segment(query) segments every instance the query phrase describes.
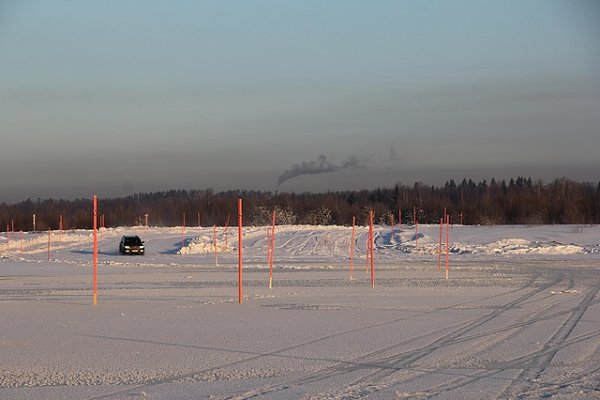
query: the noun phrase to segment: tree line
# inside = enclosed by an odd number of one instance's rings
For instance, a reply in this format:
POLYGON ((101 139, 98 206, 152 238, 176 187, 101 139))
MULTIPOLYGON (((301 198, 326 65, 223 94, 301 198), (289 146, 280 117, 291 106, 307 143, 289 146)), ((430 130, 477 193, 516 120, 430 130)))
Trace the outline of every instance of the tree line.
MULTIPOLYGON (((106 227, 144 225, 147 217, 150 226, 178 226, 185 222, 186 226, 237 225, 237 199, 242 197, 244 204, 244 225, 270 225, 273 210, 278 224, 350 225, 354 216, 358 224, 366 224, 369 210, 373 209, 378 223, 389 224, 402 218, 402 224, 414 224, 415 216, 419 223, 439 223, 445 208, 453 223, 492 225, 500 224, 600 224, 600 183, 578 182, 563 178, 547 183, 529 178, 520 177, 508 181, 484 180, 476 183, 472 180, 463 179, 459 185, 452 179, 439 188, 416 182, 412 186, 397 184, 391 188, 380 188, 372 190, 294 193, 238 190, 215 192, 211 189, 197 190, 174 190, 151 193, 137 193, 128 197, 98 199, 98 213, 106 227)), ((64 229, 92 228, 92 199, 63 200, 47 199, 27 200, 14 204, 0 203, 0 230, 33 230, 33 214, 36 219, 36 230, 58 229, 61 215, 64 229)))

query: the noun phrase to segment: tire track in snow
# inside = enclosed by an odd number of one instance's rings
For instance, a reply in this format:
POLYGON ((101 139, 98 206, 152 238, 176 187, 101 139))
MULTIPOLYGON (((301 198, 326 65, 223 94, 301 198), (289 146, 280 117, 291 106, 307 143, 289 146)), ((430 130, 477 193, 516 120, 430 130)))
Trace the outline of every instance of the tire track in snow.
MULTIPOLYGON (((448 327, 436 331, 418 335, 400 342, 380 348, 349 361, 338 362, 336 365, 324 368, 304 376, 273 385, 269 385, 242 393, 224 398, 232 400, 247 399, 266 394, 272 395, 276 393, 285 391, 292 387, 299 387, 307 385, 312 385, 320 381, 331 379, 340 375, 355 373, 367 369, 376 369, 376 371, 345 386, 355 388, 360 396, 379 391, 381 387, 373 384, 403 369, 415 369, 408 367, 416 361, 423 358, 458 337, 481 326, 506 311, 564 280, 564 274, 559 276, 555 276, 553 281, 545 283, 535 290, 529 292, 506 304, 492 313, 464 324, 427 345, 419 349, 372 361, 365 361, 365 358, 377 357, 394 349, 431 335, 447 331, 448 327)), ((527 289, 542 275, 538 273, 529 281, 527 286, 518 289, 514 292, 527 289)), ((453 308, 459 306, 455 305, 440 308, 420 315, 453 308)), ((350 398, 346 392, 341 394, 345 398, 350 398)), ((364 328, 369 329, 382 325, 378 325, 364 328)), ((334 398, 339 394, 333 394, 334 398)))
MULTIPOLYGON (((451 305, 433 310, 422 312, 399 318, 327 335, 304 342, 296 344, 267 353, 254 353, 228 349, 221 350, 234 353, 243 353, 250 356, 243 359, 183 374, 176 374, 160 380, 135 386, 105 394, 88 398, 88 400, 102 400, 114 398, 148 389, 155 386, 179 381, 199 375, 210 373, 222 369, 234 367, 266 357, 278 357, 304 359, 300 356, 288 356, 283 353, 316 343, 356 332, 366 331, 412 318, 429 314, 434 314, 440 311, 470 304, 472 303, 504 296, 515 293, 527 288, 540 277, 539 272, 531 277, 527 285, 507 292, 451 305)), ((337 363, 334 367, 327 367, 299 378, 290 380, 274 385, 270 385, 241 394, 224 398, 248 398, 256 396, 257 392, 276 393, 287 389, 296 383, 300 384, 304 381, 310 384, 310 379, 314 380, 314 376, 320 376, 323 371, 339 372, 341 367, 347 367, 348 363, 357 362, 366 356, 362 355, 350 361, 331 360, 325 359, 320 361, 333 361, 337 363)), ((396 347, 404 345, 427 336, 440 334, 453 327, 445 327, 438 330, 415 336, 398 343, 380 348, 370 353, 376 356, 396 347)), ((97 339, 133 341, 165 346, 183 346, 178 344, 172 344, 125 338, 102 337, 97 339)), ((182 345, 191 349, 199 349, 200 347, 192 345, 188 346, 182 345)))
MULTIPOLYGON (((600 391, 600 366, 596 366, 597 360, 600 359, 600 342, 599 340, 593 351, 586 357, 586 361, 581 364, 584 366, 579 366, 573 370, 569 370, 566 375, 567 379, 561 382, 545 384, 544 391, 552 395, 559 393, 561 389, 578 385, 583 389, 579 394, 586 394, 586 390, 596 393, 600 391)), ((527 391, 525 394, 529 394, 527 391)))
MULTIPOLYGON (((524 382, 520 378, 494 377, 498 374, 510 369, 516 369, 530 359, 537 356, 539 352, 501 362, 497 367, 474 367, 466 369, 474 369, 478 371, 471 375, 465 376, 461 376, 453 380, 441 384, 437 386, 422 390, 428 397, 458 389, 463 389, 468 385, 476 382, 482 379, 499 379, 509 381, 509 385, 522 383, 530 386, 528 382, 524 382)), ((561 348, 565 347, 600 336, 600 329, 580 335, 562 343, 561 348)), ((436 372, 443 374, 452 374, 440 370, 444 368, 422 368, 428 373, 436 372)), ((496 340, 492 345, 492 347, 500 343, 496 340)), ((556 386, 564 386, 562 382, 556 386)), ((505 398, 502 394, 497 398, 505 398)), ((514 333, 520 333, 522 329, 514 333)), ((466 368, 461 366, 461 370, 466 368)), ((550 319, 548 316, 544 318, 550 319)), ((401 383, 406 383, 406 380, 401 383)))
MULTIPOLYGON (((184 374, 176 374, 160 380, 107 394, 102 395, 89 398, 86 400, 103 400, 134 391, 138 391, 162 384, 178 381, 198 375, 205 374, 221 369, 229 368, 257 360, 257 359, 269 357, 276 357, 317 360, 313 357, 291 356, 282 354, 302 347, 340 336, 371 329, 394 323, 411 317, 410 316, 382 322, 331 334, 300 343, 295 344, 267 353, 257 353, 239 350, 225 349, 220 349, 221 351, 246 354, 251 356, 246 358, 184 374)), ((206 349, 201 346, 172 344, 144 340, 125 338, 92 336, 98 339, 141 342, 149 344, 185 347, 192 349, 206 349)), ((415 340, 421 337, 421 335, 412 338, 409 340, 415 340)), ((210 350, 219 350, 219 349, 207 348, 210 350)), ((323 358, 322 361, 332 361, 323 358)), ((380 349, 376 351, 385 351, 385 349, 380 349)), ((227 398, 239 398, 235 396, 227 398)), ((256 396, 253 393, 250 397, 256 396)), ((439 330, 442 332, 445 328, 439 330)), ((314 372, 309 375, 314 375, 314 372)))
MULTIPOLYGON (((531 363, 546 351, 542 350, 499 363, 500 365, 494 369, 489 367, 484 371, 480 371, 468 376, 462 376, 449 382, 424 390, 428 396, 434 396, 441 393, 463 388, 482 379, 488 379, 493 378, 497 379, 510 380, 509 387, 512 385, 516 386, 522 384, 530 387, 530 382, 522 380, 525 379, 520 376, 512 379, 493 377, 507 369, 517 369, 525 363, 531 363)), ((579 306, 572 309, 559 311, 552 314, 546 314, 546 311, 559 306, 561 304, 553 304, 545 309, 529 315, 527 319, 507 327, 502 331, 509 331, 516 327, 520 326, 523 328, 513 332, 507 337, 503 337, 486 347, 493 347, 519 333, 534 323, 544 320, 550 320, 560 316, 573 313, 573 310, 579 308, 579 306)), ((561 349, 570 345, 596 337, 600 336, 600 330, 596 330, 585 334, 580 335, 570 340, 561 342, 561 345, 555 349, 554 353, 561 349)), ((569 283, 569 288, 574 287, 574 282, 571 276, 569 283)), ((504 393, 497 398, 506 398, 508 394, 504 393)), ((541 372, 535 377, 534 381, 538 379, 541 374, 541 372)), ((482 369, 482 367, 475 367, 475 369, 482 369)), ((556 386, 565 386, 561 383, 556 386)), ((585 298, 582 302, 586 302, 585 298)))
POLYGON ((600 285, 598 283, 590 289, 577 306, 573 308, 570 314, 554 333, 544 344, 540 350, 529 356, 527 361, 532 367, 523 370, 512 384, 505 388, 499 397, 508 397, 523 391, 523 382, 527 382, 527 387, 532 382, 536 382, 539 378, 550 365, 557 352, 562 348, 569 335, 571 334, 589 307, 600 290, 600 285))
MULTIPOLYGON (((385 387, 377 384, 394 374, 403 370, 413 370, 418 368, 412 367, 414 363, 428 356, 437 350, 445 348, 448 345, 454 343, 464 335, 488 323, 505 312, 522 303, 564 280, 564 275, 560 273, 560 276, 556 275, 553 280, 542 285, 535 290, 527 293, 509 302, 485 316, 479 318, 466 324, 444 336, 420 348, 401 353, 371 362, 362 363, 375 369, 375 371, 356 380, 347 386, 352 388, 362 396, 380 391, 385 389, 385 387)), ((347 397, 348 392, 341 394, 347 397)), ((535 281, 529 281, 531 285, 535 281)))

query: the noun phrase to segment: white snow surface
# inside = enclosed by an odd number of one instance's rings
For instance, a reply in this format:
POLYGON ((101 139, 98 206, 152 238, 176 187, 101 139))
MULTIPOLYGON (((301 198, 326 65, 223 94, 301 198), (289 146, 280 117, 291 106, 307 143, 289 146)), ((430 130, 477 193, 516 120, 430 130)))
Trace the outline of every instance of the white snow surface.
MULTIPOLYGON (((493 255, 527 255, 531 254, 548 255, 552 254, 561 255, 599 253, 600 247, 597 227, 573 226, 522 226, 476 227, 452 226, 449 233, 449 251, 454 254, 493 255)), ((276 238, 275 251, 279 258, 287 260, 301 259, 337 260, 349 257, 351 234, 349 227, 310 226, 282 226, 276 228, 276 238)), ((407 254, 431 255, 440 252, 439 226, 421 225, 417 234, 414 227, 407 229, 375 227, 375 247, 377 254, 387 260, 400 259, 407 254)), ((265 251, 267 244, 267 227, 245 228, 242 246, 254 256, 265 251)), ((214 253, 214 236, 204 233, 187 242, 181 252, 185 254, 199 254, 214 253)), ((364 256, 368 234, 368 227, 356 227, 356 254, 364 256)), ((228 240, 227 249, 224 244, 224 233, 217 235, 218 253, 236 250, 237 242, 228 240)), ((445 254, 446 228, 442 227, 442 249, 445 254)))
MULTIPOLYGON (((454 225, 449 228, 448 252, 454 256, 490 256, 496 257, 546 255, 587 255, 593 257, 600 253, 600 228, 596 226, 573 225, 509 226, 466 226, 454 225)), ((178 255, 195 256, 186 258, 186 263, 195 260, 201 263, 207 262, 216 255, 218 260, 231 263, 237 260, 238 227, 217 227, 215 253, 215 238, 213 227, 197 228, 166 227, 162 228, 120 227, 99 230, 99 249, 102 262, 122 260, 118 254, 118 240, 122 234, 137 234, 145 240, 147 253, 143 260, 136 260, 137 264, 150 264, 172 262, 178 264, 181 259, 178 255)), ((288 225, 275 227, 275 258, 281 262, 338 262, 350 259, 351 227, 336 226, 288 225)), ((419 225, 417 234, 414 226, 402 227, 376 226, 374 230, 376 258, 384 262, 400 261, 412 256, 432 256, 440 253, 440 225, 419 225)), ((43 260, 48 254, 48 232, 33 233, 25 232, 22 241, 18 233, 2 233, 0 237, 0 256, 28 260, 43 260)), ((66 254, 65 261, 89 260, 92 232, 85 230, 61 232, 51 232, 50 249, 51 259, 61 260, 60 255, 66 254)), ((270 227, 243 227, 243 257, 253 263, 265 261, 270 227)), ((354 257, 365 257, 368 227, 356 226, 354 257)), ((446 253, 446 226, 442 230, 441 253, 446 253)))
POLYGON ((241 305, 238 288, 238 227, 216 228, 216 247, 213 227, 122 227, 98 231, 98 305, 93 305, 93 232, 86 230, 59 232, 14 233, 0 233, 0 399, 420 399, 600 399, 600 227, 577 225, 529 226, 451 226, 448 231, 448 276, 446 280, 446 229, 440 254, 440 229, 438 224, 400 227, 375 226, 374 276, 365 257, 368 227, 355 227, 355 253, 350 263, 351 228, 334 226, 276 226, 271 288, 267 258, 268 227, 243 227, 243 288, 241 305), (122 256, 117 252, 120 236, 137 234, 145 241, 146 256, 122 256))

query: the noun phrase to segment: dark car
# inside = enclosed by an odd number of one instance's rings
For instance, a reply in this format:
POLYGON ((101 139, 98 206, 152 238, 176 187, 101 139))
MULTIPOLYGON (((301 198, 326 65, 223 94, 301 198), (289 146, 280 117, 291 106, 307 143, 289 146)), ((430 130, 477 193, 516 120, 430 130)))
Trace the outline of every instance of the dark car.
POLYGON ((145 253, 144 242, 136 235, 134 236, 122 236, 119 246, 119 252, 124 255, 129 253, 130 255, 135 254, 144 255, 145 253))

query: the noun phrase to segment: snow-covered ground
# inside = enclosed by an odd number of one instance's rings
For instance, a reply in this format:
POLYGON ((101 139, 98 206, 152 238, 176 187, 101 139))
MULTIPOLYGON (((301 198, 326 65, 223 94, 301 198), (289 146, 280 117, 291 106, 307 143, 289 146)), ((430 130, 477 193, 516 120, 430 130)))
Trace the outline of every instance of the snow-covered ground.
MULTIPOLYGON (((579 225, 505 226, 467 226, 453 225, 449 231, 449 249, 452 259, 461 260, 469 259, 488 260, 519 256, 529 260, 532 256, 577 255, 585 259, 594 259, 600 257, 600 227, 579 225)), ((99 246, 100 262, 106 264, 166 265, 175 264, 214 264, 215 254, 215 238, 213 228, 186 227, 182 232, 182 227, 155 228, 136 227, 100 229, 99 234, 99 246), (118 242, 122 234, 138 234, 146 243, 147 255, 142 259, 124 259, 118 253, 118 242)), ((351 227, 294 225, 290 226, 277 226, 275 233, 275 259, 280 263, 345 263, 350 257, 351 227)), ((413 226, 392 229, 388 226, 374 227, 376 261, 387 263, 421 259, 428 260, 440 252, 440 225, 420 225, 417 232, 413 226)), ((47 232, 20 234, 16 232, 0 234, 0 257, 23 261, 48 261, 48 236, 47 232)), ((87 230, 51 232, 50 245, 50 258, 51 262, 90 263, 92 232, 87 230)), ((266 262, 268 227, 245 227, 243 231, 243 258, 253 264, 266 262)), ((216 227, 216 250, 217 262, 228 263, 237 263, 237 227, 216 227)), ((369 227, 356 227, 354 257, 364 258, 369 227)), ((446 228, 442 229, 442 253, 445 254, 446 228)))
POLYGON ((376 285, 372 288, 365 257, 367 227, 357 227, 352 276, 350 270, 351 227, 276 226, 275 237, 273 286, 270 290, 267 257, 267 227, 244 227, 243 234, 244 283, 243 304, 238 304, 237 227, 217 228, 216 253, 212 228, 153 228, 114 228, 99 230, 98 305, 92 305, 92 233, 85 230, 52 232, 48 254, 48 233, 0 234, 0 399, 239 399, 256 398, 285 399, 432 398, 437 399, 570 398, 600 398, 600 227, 579 225, 475 227, 454 225, 449 232, 449 279, 445 279, 445 252, 440 258, 439 225, 424 225, 416 232, 413 226, 375 228, 376 285), (146 243, 146 256, 123 256, 117 253, 120 236, 137 233, 146 243))

